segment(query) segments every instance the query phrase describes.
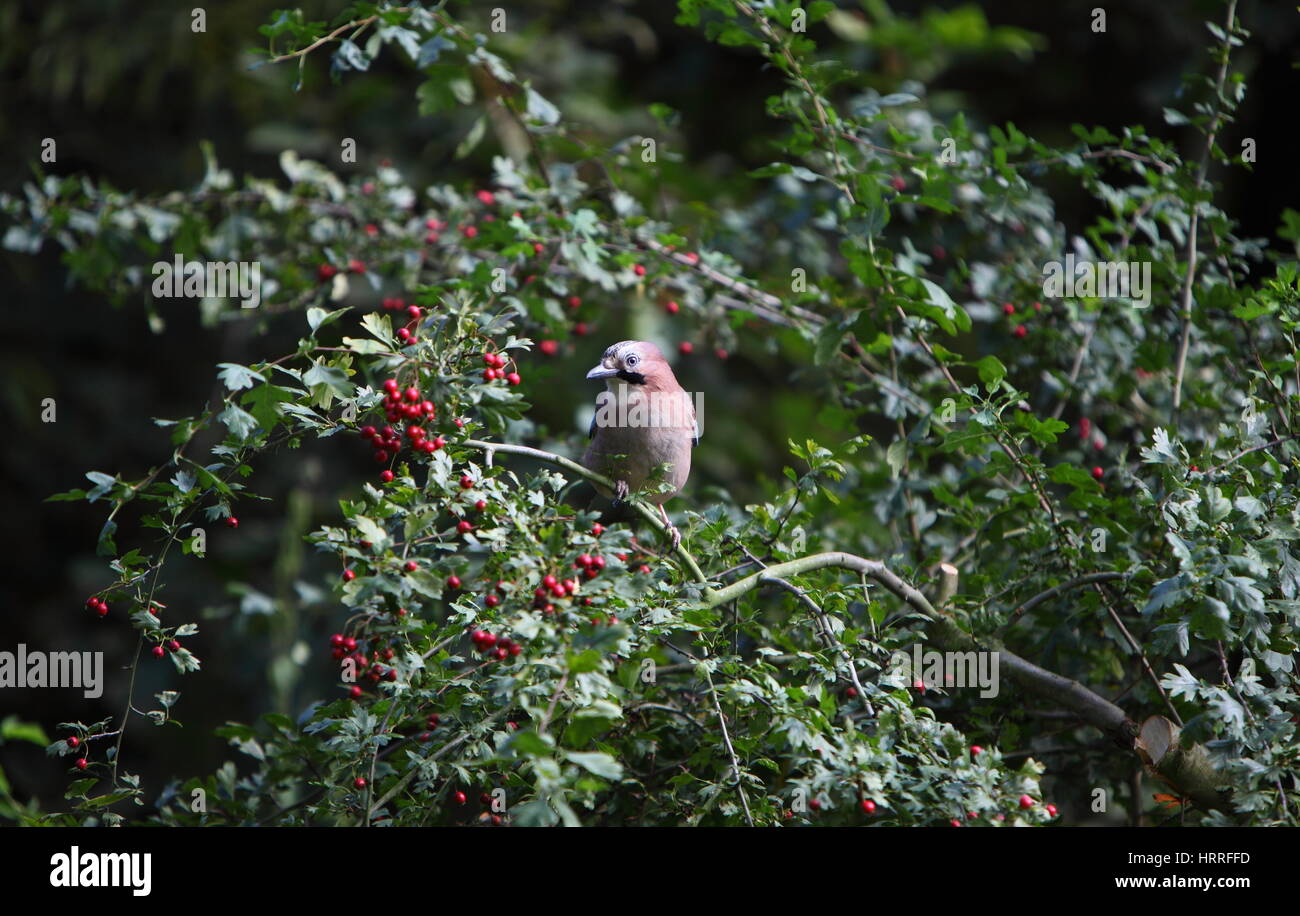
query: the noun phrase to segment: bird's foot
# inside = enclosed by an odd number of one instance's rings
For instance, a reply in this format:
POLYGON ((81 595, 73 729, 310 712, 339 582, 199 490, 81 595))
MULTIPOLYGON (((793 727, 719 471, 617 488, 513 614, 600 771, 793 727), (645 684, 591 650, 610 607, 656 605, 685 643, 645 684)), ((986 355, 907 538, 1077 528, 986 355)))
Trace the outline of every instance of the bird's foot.
POLYGON ((675 552, 679 547, 681 540, 681 535, 679 531, 671 522, 667 515, 662 502, 658 507, 660 515, 664 523, 668 535, 671 542, 671 547, 670 552, 675 552))
POLYGON ((629 484, 624 480, 617 480, 615 484, 614 497, 612 501, 613 507, 618 508, 627 499, 629 492, 629 484))

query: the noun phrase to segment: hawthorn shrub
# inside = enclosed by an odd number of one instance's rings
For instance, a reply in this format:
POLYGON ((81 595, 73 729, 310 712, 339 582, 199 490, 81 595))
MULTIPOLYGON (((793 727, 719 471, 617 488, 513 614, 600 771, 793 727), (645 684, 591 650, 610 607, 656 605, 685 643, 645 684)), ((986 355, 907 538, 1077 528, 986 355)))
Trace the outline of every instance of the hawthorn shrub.
MULTIPOLYGON (((1195 151, 1142 127, 1077 127, 1067 147, 933 113, 922 81, 904 78, 887 93, 817 47, 818 32, 852 26, 831 3, 680 0, 678 22, 777 70, 787 84, 766 106, 784 136, 776 162, 754 173, 750 200, 658 204, 679 164, 652 137, 594 138, 529 83, 526 59, 506 59, 488 23, 439 7, 352 4, 327 24, 284 10, 263 27, 263 61, 297 79, 322 55, 338 80, 362 80, 379 55, 394 55, 411 74, 412 113, 455 115, 466 128, 462 148, 502 144, 479 187, 415 187, 393 166, 339 172, 284 150, 281 177, 233 178, 211 151, 197 186, 151 197, 46 173, 3 202, 9 249, 61 246, 69 274, 87 289, 155 305, 151 261, 258 262, 262 304, 203 298, 204 321, 296 330, 297 346, 247 365, 220 365, 221 397, 189 418, 165 421, 172 454, 140 478, 92 471, 91 487, 54 496, 107 508, 98 544, 112 575, 87 603, 86 622, 138 631, 133 667, 165 656, 186 679, 204 675, 185 643, 198 627, 166 607, 169 562, 206 553, 209 535, 255 498, 258 457, 315 438, 375 456, 373 476, 338 494, 338 516, 307 539, 338 564, 315 606, 336 631, 313 662, 338 669, 338 688, 292 717, 277 713, 218 730, 241 755, 213 772, 148 788, 119 753, 125 733, 176 723, 178 693, 125 697, 123 718, 67 723, 48 751, 70 767, 67 811, 19 815, 37 824, 703 824, 1047 825, 1058 821, 1297 824, 1295 632, 1300 613, 1294 410, 1300 388, 1295 213, 1277 234, 1290 248, 1241 237, 1214 201, 1212 170, 1247 167, 1234 114, 1246 91, 1230 55, 1250 37, 1229 3, 1206 60, 1165 120, 1195 151), (799 364, 798 385, 836 439, 789 443, 788 484, 750 506, 715 488, 679 501, 684 541, 670 553, 654 513, 637 503, 638 523, 606 522, 574 496, 581 432, 550 433, 530 422, 528 355, 563 356, 557 341, 620 307, 667 310, 687 331, 682 353, 780 353, 799 364), (1044 268, 1069 254, 1086 264, 1150 265, 1149 301, 1046 290, 1044 268), (997 651, 1003 680, 997 696, 926 680, 896 658, 917 643, 944 651, 997 651), (1083 228, 1063 226, 1044 186, 1065 176, 1095 199, 1103 215, 1083 228)), ((958 19, 991 51, 1029 53, 1033 36, 988 28, 967 9, 908 22, 878 8, 865 46, 905 45, 944 54, 958 19)), ((655 105, 665 137, 675 113, 655 105)))

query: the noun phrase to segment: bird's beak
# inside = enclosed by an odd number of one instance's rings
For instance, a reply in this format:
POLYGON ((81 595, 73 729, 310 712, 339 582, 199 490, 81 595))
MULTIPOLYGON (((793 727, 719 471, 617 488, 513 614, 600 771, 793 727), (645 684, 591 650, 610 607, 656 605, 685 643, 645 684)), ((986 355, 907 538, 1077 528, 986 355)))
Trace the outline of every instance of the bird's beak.
POLYGON ((586 375, 587 380, 607 379, 618 375, 618 370, 613 368, 608 367, 602 362, 589 371, 586 375))

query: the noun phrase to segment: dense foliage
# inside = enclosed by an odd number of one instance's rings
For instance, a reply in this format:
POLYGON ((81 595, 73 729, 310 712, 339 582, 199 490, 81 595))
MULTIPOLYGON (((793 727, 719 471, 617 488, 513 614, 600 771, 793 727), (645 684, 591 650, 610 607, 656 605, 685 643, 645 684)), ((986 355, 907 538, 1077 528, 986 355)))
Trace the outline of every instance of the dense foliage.
MULTIPOLYGON (((1040 824, 1149 815, 1203 824, 1300 822, 1295 626, 1300 618, 1295 422, 1300 284, 1293 247, 1242 237, 1214 201, 1213 170, 1249 167, 1233 115, 1246 92, 1230 54, 1250 37, 1228 6, 1201 75, 1191 76, 1165 128, 1193 127, 1200 139, 1190 158, 1160 131, 1076 126, 1074 144, 1056 149, 1015 129, 937 117, 912 74, 889 85, 817 50, 819 30, 915 50, 917 76, 954 44, 1028 54, 1032 36, 988 28, 969 8, 909 22, 870 2, 866 21, 826 3, 681 0, 678 22, 779 71, 787 88, 767 101, 784 139, 749 200, 681 200, 670 136, 678 114, 656 105, 663 136, 594 137, 530 83, 528 60, 499 53, 493 21, 438 7, 353 4, 328 24, 285 10, 263 27, 265 63, 300 81, 322 55, 339 81, 361 80, 380 55, 395 55, 411 73, 412 109, 461 130, 460 155, 493 141, 502 147, 480 187, 413 187, 395 166, 343 170, 284 151, 281 176, 235 179, 208 149, 206 172, 194 187, 150 197, 49 173, 1 202, 10 250, 58 245, 76 282, 119 298, 150 294, 153 261, 259 262, 263 302, 203 298, 204 321, 298 330, 294 350, 220 368, 221 394, 193 416, 167 421, 174 452, 140 480, 92 471, 91 488, 58 495, 107 507, 98 543, 114 577, 88 603, 87 620, 137 629, 136 667, 167 657, 188 680, 204 674, 184 643, 198 624, 167 607, 167 578, 237 529, 240 505, 256 499, 258 456, 315 438, 376 454, 375 474, 338 495, 338 516, 307 539, 338 562, 334 582, 297 581, 298 596, 336 622, 312 663, 339 667, 339 689, 302 712, 222 728, 241 760, 161 789, 143 786, 117 753, 124 731, 178 724, 178 695, 124 697, 122 718, 65 724, 49 751, 70 765, 67 812, 6 811, 27 823, 121 823, 157 797, 147 819, 169 824, 1040 824), (805 366, 791 381, 835 438, 790 443, 786 484, 753 506, 693 487, 678 502, 683 549, 668 553, 652 515, 606 525, 576 497, 583 423, 556 430, 531 419, 532 369, 567 353, 558 342, 615 311, 670 315, 684 331, 681 358, 725 360, 745 351, 796 353, 805 366), (893 658, 919 641, 938 649, 1006 649, 999 695, 924 683, 893 658), (1043 268, 1069 254, 1082 263, 1150 264, 1150 300, 1046 293, 1043 268), (1165 766, 1137 727, 1157 715, 1179 725, 1187 758, 1209 760, 1213 774, 1165 766), (1079 231, 1058 222, 1047 186, 1063 177, 1088 191, 1106 214, 1079 231), (1135 794, 1144 763, 1160 775, 1135 794), (864 433, 883 415, 888 436, 864 433)), ((703 450, 729 447, 708 437, 709 412, 729 410, 726 384, 705 392, 703 450)), ((1277 233, 1296 243, 1298 218, 1277 233)), ((244 601, 275 603, 249 586, 244 601)))

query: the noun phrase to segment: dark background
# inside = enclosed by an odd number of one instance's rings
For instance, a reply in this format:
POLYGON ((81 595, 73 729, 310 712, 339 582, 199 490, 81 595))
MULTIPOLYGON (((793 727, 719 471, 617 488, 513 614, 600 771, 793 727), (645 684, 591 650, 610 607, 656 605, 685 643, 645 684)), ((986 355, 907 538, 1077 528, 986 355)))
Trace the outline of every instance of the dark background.
MULTIPOLYGON (((420 79, 408 62, 387 54, 367 73, 333 84, 326 78, 327 54, 310 58, 303 92, 293 93, 294 67, 249 68, 246 54, 277 3, 240 0, 209 5, 206 34, 190 33, 190 3, 85 2, 8 3, 0 7, 0 190, 15 193, 30 176, 43 137, 58 140, 57 174, 81 173, 121 189, 147 194, 192 186, 203 173, 199 141, 213 141, 221 164, 235 173, 282 179, 276 157, 284 147, 331 162, 341 136, 357 137, 365 170, 387 156, 421 188, 435 181, 481 185, 490 174, 491 137, 466 161, 450 157, 464 130, 444 119, 417 117, 413 95, 420 79)), ((109 663, 128 661, 136 638, 117 616, 101 622, 83 610, 84 598, 109 580, 105 562, 93 552, 103 513, 97 505, 42 502, 51 493, 85 486, 91 468, 136 480, 169 454, 168 435, 149 418, 193 415, 214 392, 216 362, 247 363, 293 345, 291 330, 268 342, 238 326, 206 331, 185 304, 164 305, 165 333, 150 333, 140 301, 118 307, 68 284, 56 245, 34 258, 0 250, 4 323, 0 383, 4 428, 0 649, 103 650, 109 663), (57 399, 57 423, 40 423, 40 401, 57 399)), ((338 516, 333 497, 372 471, 366 451, 329 440, 263 458, 254 486, 271 501, 240 504, 238 533, 214 528, 207 560, 177 559, 164 578, 173 621, 199 619, 203 633, 188 642, 205 663, 203 672, 180 679, 168 663, 141 662, 140 703, 162 688, 182 691, 178 715, 187 727, 148 735, 149 725, 133 721, 125 747, 126 770, 142 773, 151 799, 167 778, 208 773, 233 752, 211 730, 227 720, 250 722, 269 708, 294 714, 333 688, 319 649, 338 622, 328 607, 292 590, 293 580, 322 582, 327 574, 300 536, 338 516), (270 617, 225 589, 230 578, 247 579, 286 610, 270 617), (299 671, 272 671, 271 663, 301 632, 310 633, 310 656, 299 671)), ((764 116, 764 98, 781 84, 751 51, 721 48, 673 22, 676 6, 668 1, 597 3, 534 0, 508 5, 513 30, 498 49, 589 137, 611 141, 654 127, 645 106, 660 101, 682 112, 682 132, 672 141, 690 165, 679 179, 688 192, 717 206, 751 187, 739 177, 774 158, 768 141, 781 127, 764 116)), ((1013 122, 1032 137, 1066 144, 1071 123, 1145 126, 1193 151, 1193 135, 1161 121, 1187 70, 1206 71, 1204 20, 1223 21, 1221 3, 1146 0, 1107 4, 1109 32, 1096 36, 1087 27, 1092 4, 1011 0, 980 3, 991 24, 1017 26, 1042 36, 1043 49, 1031 58, 956 56, 929 87, 938 112, 964 110, 975 124, 1013 122)), ((762 497, 781 473, 787 437, 799 438, 810 422, 787 380, 793 367, 772 356, 741 351, 724 365, 700 358, 678 368, 686 388, 708 390, 731 410, 712 410, 691 487, 725 486, 740 503, 762 497)), ((1238 14, 1257 37, 1234 60, 1251 89, 1230 137, 1254 136, 1260 155, 1253 174, 1235 169, 1217 202, 1243 221, 1244 236, 1272 236, 1283 206, 1300 203, 1300 175, 1284 154, 1300 86, 1293 64, 1300 22, 1292 3, 1242 2, 1238 14)), ((571 421, 570 403, 594 396, 581 375, 614 336, 610 325, 531 377, 537 420, 562 432, 571 421)), ((85 702, 78 691, 3 691, 0 713, 42 723, 52 739, 59 721, 120 716, 126 671, 109 670, 102 699, 85 702)), ((20 801, 37 794, 46 808, 59 806, 66 761, 47 760, 34 744, 0 746, 0 763, 20 801)), ((813 36, 890 85, 891 55, 846 45, 820 27, 813 36)), ((1092 216, 1091 202, 1064 183, 1056 188, 1059 218, 1075 232, 1092 216)), ((894 2, 899 16, 958 4, 894 2)), ((146 544, 124 519, 118 548, 146 544)), ((305 3, 310 18, 331 19, 338 5, 305 3)))

